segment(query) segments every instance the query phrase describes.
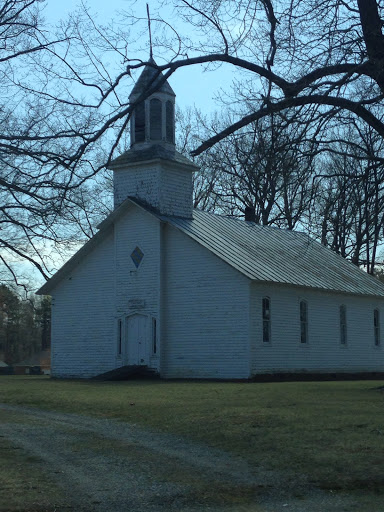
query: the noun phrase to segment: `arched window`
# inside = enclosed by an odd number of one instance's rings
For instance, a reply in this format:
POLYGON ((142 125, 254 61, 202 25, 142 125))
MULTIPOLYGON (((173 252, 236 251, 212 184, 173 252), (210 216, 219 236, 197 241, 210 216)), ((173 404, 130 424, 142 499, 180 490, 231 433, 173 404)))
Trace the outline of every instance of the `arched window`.
POLYGON ((144 101, 136 106, 134 115, 135 121, 135 127, 134 134, 135 142, 144 142, 145 140, 145 108, 144 101))
POLYGON ((162 140, 162 104, 160 100, 156 98, 150 99, 150 140, 162 140))
POLYGON ((271 314, 270 305, 271 305, 269 297, 264 297, 262 300, 262 315, 263 337, 263 342, 266 343, 270 343, 271 341, 271 314))
POLYGON ((375 346, 380 346, 380 313, 378 309, 375 309, 374 312, 374 340, 375 346))
POLYGON ((166 105, 166 140, 169 142, 174 143, 174 107, 172 102, 167 100, 166 105))
POLYGON ((300 304, 300 342, 303 343, 307 343, 308 341, 308 311, 307 302, 301 299, 300 304))
POLYGON ((346 307, 345 305, 341 305, 339 310, 340 320, 340 342, 343 346, 347 344, 347 328, 346 311, 346 307))

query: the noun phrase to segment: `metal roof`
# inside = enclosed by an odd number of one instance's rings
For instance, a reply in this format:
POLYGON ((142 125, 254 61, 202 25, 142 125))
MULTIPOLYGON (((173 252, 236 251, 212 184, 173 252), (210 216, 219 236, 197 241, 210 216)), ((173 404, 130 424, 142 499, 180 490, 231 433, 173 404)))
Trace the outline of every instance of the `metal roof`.
POLYGON ((311 238, 305 233, 258 225, 254 223, 195 210, 192 219, 169 217, 160 218, 179 229, 251 279, 269 283, 284 284, 330 291, 361 295, 384 296, 384 285, 378 280, 311 238))

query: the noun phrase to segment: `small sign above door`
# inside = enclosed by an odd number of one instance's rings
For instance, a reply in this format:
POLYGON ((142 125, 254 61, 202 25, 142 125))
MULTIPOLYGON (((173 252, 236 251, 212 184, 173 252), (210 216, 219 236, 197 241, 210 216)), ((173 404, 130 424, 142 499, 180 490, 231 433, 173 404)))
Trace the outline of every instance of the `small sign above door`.
POLYGON ((143 299, 130 299, 128 302, 128 307, 131 309, 141 309, 145 308, 145 300, 143 299))

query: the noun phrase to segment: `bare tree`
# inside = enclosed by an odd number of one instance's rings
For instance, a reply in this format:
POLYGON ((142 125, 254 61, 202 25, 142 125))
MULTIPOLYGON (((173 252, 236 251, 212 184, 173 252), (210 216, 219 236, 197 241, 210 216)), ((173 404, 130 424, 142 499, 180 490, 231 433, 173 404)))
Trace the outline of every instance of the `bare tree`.
POLYGON ((313 218, 318 215, 317 221, 318 225, 317 233, 323 244, 328 246, 357 265, 365 267, 368 273, 375 274, 375 268, 378 263, 378 251, 383 242, 384 234, 383 230, 384 226, 384 166, 379 162, 383 155, 384 145, 383 140, 370 128, 362 127, 359 138, 351 138, 351 131, 349 126, 348 133, 340 136, 340 140, 331 146, 332 154, 323 159, 321 166, 321 178, 314 201, 316 202, 313 218))
MULTIPOLYGON (((113 117, 110 109, 100 108, 100 100, 89 94, 87 98, 83 97, 84 90, 96 90, 98 95, 105 94, 100 87, 100 61, 94 67, 97 71, 92 74, 92 60, 84 65, 85 54, 78 53, 85 42, 79 40, 77 32, 83 22, 81 18, 72 18, 55 33, 45 30, 40 0, 6 0, 0 8, 0 88, 1 92, 0 117, 1 124, 0 137, 0 276, 3 282, 10 281, 25 285, 25 261, 46 278, 58 261, 50 263, 49 254, 55 248, 70 243, 77 243, 92 233, 95 219, 100 217, 100 211, 95 211, 95 188, 100 187, 97 181, 85 187, 84 183, 102 169, 109 156, 103 145, 103 136, 107 127, 94 136, 99 127, 98 123, 104 124, 106 117, 113 117), (97 138, 97 145, 90 146, 97 138), (83 76, 78 73, 81 68, 83 76)), ((119 124, 116 119, 112 129, 118 129, 119 124)))
MULTIPOLYGON (((264 225, 274 225, 293 229, 307 212, 311 200, 312 188, 314 144, 307 141, 306 126, 297 123, 293 120, 275 115, 257 122, 222 141, 208 151, 196 158, 201 170, 195 177, 195 206, 220 213, 239 216, 244 215, 246 209, 250 208, 255 211, 255 221, 264 225)), ((220 131, 224 123, 228 122, 229 113, 224 117, 218 113, 210 120, 197 111, 189 112, 181 117, 184 122, 180 124, 180 147, 185 150, 209 133, 220 131)))
MULTIPOLYGON (((127 10, 115 24, 98 24, 86 6, 54 30, 46 30, 40 8, 44 4, 37 0, 6 0, 0 9, 0 86, 2 101, 0 107, 0 262, 10 275, 17 279, 19 259, 27 260, 47 278, 51 269, 42 253, 67 239, 74 243, 92 233, 93 227, 86 191, 77 190, 98 174, 118 152, 127 147, 127 128, 132 110, 160 84, 156 77, 133 105, 129 101, 129 91, 144 65, 154 66, 161 82, 184 66, 202 65, 210 69, 223 65, 235 68, 237 80, 229 100, 235 115, 215 133, 200 140, 193 154, 197 156, 232 135, 239 134, 238 145, 243 137, 243 130, 273 115, 299 120, 307 126, 305 131, 308 144, 315 142, 317 152, 332 149, 334 128, 339 123, 350 123, 352 118, 357 133, 362 125, 371 127, 381 138, 384 134, 384 125, 381 116, 384 94, 384 37, 382 33, 383 5, 381 0, 275 0, 173 0, 174 16, 171 23, 161 17, 161 11, 152 13, 153 51, 161 65, 145 61, 146 42, 142 43, 140 31, 147 32, 147 19, 137 17, 137 2, 131 1, 135 13, 127 10), (80 220, 75 209, 86 203, 87 210, 80 220)), ((208 208, 215 207, 223 196, 215 173, 202 178, 200 191, 196 195, 196 203, 208 208), (207 183, 211 186, 210 195, 204 193, 207 183)), ((271 202, 287 213, 300 209, 300 191, 286 172, 280 198, 271 202)), ((273 186, 272 182, 265 186, 264 210, 269 208, 273 186)), ((286 216, 287 226, 294 226, 298 218, 286 216)), ((370 159, 382 164, 382 157, 376 154, 370 159)), ((275 211, 276 223, 282 214, 275 211)))

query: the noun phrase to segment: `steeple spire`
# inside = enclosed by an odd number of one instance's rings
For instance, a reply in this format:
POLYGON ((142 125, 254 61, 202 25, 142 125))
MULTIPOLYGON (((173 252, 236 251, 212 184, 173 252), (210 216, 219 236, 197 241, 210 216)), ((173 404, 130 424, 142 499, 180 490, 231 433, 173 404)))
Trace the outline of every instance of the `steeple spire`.
POLYGON ((149 6, 147 2, 146 6, 147 10, 148 26, 149 33, 150 51, 150 60, 154 59, 153 58, 152 42, 151 29, 151 21, 150 19, 149 6))
POLYGON ((149 206, 161 214, 181 217, 191 219, 193 214, 193 186, 192 173, 198 169, 196 165, 177 151, 175 145, 175 116, 174 112, 175 100, 175 94, 169 84, 159 72, 155 62, 151 56, 134 87, 130 96, 130 102, 134 107, 130 121, 131 133, 131 148, 125 153, 114 160, 108 167, 114 171, 114 204, 116 208, 128 198, 134 198, 149 206), (151 94, 142 101, 150 89, 151 94))

